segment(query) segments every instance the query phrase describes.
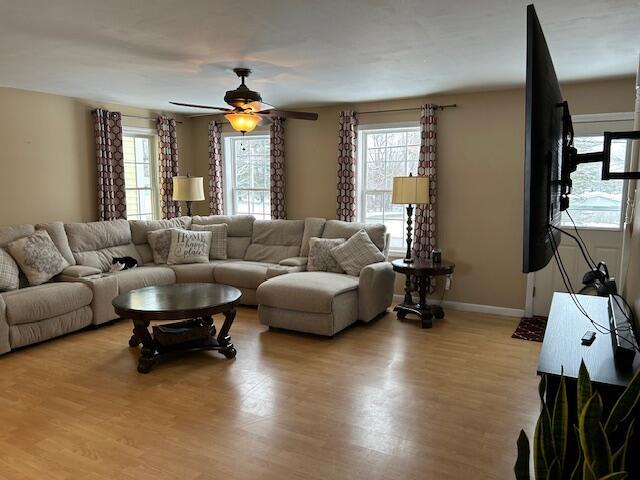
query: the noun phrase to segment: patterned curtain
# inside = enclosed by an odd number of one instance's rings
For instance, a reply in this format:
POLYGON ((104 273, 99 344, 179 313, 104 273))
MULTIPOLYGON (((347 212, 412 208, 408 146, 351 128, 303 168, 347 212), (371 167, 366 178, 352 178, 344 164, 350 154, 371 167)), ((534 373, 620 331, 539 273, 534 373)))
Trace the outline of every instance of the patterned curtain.
POLYGON ((270 127, 270 187, 271 219, 286 219, 286 200, 285 177, 285 150, 284 127, 284 119, 279 117, 274 118, 270 127))
POLYGON ((415 222, 413 246, 413 253, 415 258, 427 259, 436 246, 437 240, 437 225, 436 220, 437 196, 437 106, 429 103, 422 108, 420 121, 421 131, 421 145, 417 175, 429 177, 429 193, 430 203, 425 205, 416 205, 415 222))
POLYGON ((180 210, 180 203, 173 200, 173 177, 179 175, 178 154, 176 128, 176 120, 163 116, 159 116, 157 120, 157 129, 159 140, 159 173, 161 214, 163 219, 170 219, 181 215, 180 210))
POLYGON ((222 131, 221 125, 212 120, 208 125, 209 159, 209 209, 211 215, 224 215, 223 185, 222 156, 221 131, 222 131))
POLYGON ((121 112, 111 112, 102 109, 98 109, 93 112, 96 144, 96 155, 98 179, 98 220, 110 220, 126 218, 126 205, 125 184, 121 116, 121 112))
POLYGON ((356 217, 356 170, 357 148, 357 129, 358 119, 357 112, 349 111, 341 111, 339 117, 339 147, 337 181, 337 219, 345 221, 354 221, 356 217))

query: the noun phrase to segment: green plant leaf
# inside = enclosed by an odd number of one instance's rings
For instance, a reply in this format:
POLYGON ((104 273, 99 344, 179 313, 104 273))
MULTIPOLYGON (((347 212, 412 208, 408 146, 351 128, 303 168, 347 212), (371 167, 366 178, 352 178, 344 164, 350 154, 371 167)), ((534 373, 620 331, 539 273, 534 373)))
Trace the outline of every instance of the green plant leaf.
POLYGON ((628 426, 623 445, 619 448, 613 456, 613 465, 615 469, 622 470, 626 470, 626 465, 627 449, 630 443, 634 428, 635 420, 636 419, 632 419, 628 426))
POLYGON ((582 465, 583 461, 583 455, 582 450, 580 446, 579 439, 579 432, 577 427, 574 424, 573 426, 578 452, 578 457, 577 459, 570 477, 570 480, 581 480, 581 476, 583 471, 582 465))
POLYGON ((603 407, 601 398, 599 394, 595 393, 586 404, 579 420, 580 443, 584 453, 585 463, 589 465, 597 478, 606 475, 612 471, 612 456, 610 447, 603 427, 600 421, 601 420, 603 407))
POLYGON ((530 475, 529 464, 530 450, 529 441, 523 429, 521 430, 517 442, 518 453, 514 469, 516 480, 530 480, 530 475))
POLYGON ((542 455, 547 469, 549 469, 555 457, 555 451, 553 443, 552 423, 550 414, 547 405, 543 404, 541 415, 542 423, 541 421, 540 436, 540 446, 542 450, 542 455))
POLYGON ((558 469, 561 476, 564 469, 564 464, 566 453, 568 430, 568 403, 565 379, 561 376, 558 390, 556 394, 554 405, 552 423, 552 432, 555 456, 558 461, 558 469))
POLYGON ((541 403, 541 405, 545 405, 545 396, 547 385, 547 379, 546 375, 542 375, 538 386, 538 392, 541 403))
POLYGON ((634 410, 637 403, 640 398, 640 370, 637 371, 632 380, 618 399, 613 407, 605 424, 605 431, 609 434, 615 431, 621 423, 625 421, 631 414, 634 410))
POLYGON ((547 473, 546 480, 560 480, 561 478, 559 471, 559 463, 557 459, 554 459, 550 465, 549 469, 547 473))
POLYGON ((627 478, 628 474, 625 472, 614 472, 616 473, 612 473, 600 478, 599 480, 623 480, 627 478))
POLYGON ((544 412, 541 411, 540 415, 537 420, 534 435, 534 448, 533 452, 534 462, 534 473, 536 479, 546 479, 547 471, 547 467, 546 462, 543 456, 542 437, 541 428, 542 430, 542 420, 544 412))
POLYGON ((577 413, 578 419, 581 414, 587 402, 592 396, 592 387, 589 374, 585 364, 582 359, 578 375, 577 384, 577 413))
POLYGON ((583 479, 581 480, 597 480, 597 479, 591 467, 585 457, 585 459, 583 463, 583 479))

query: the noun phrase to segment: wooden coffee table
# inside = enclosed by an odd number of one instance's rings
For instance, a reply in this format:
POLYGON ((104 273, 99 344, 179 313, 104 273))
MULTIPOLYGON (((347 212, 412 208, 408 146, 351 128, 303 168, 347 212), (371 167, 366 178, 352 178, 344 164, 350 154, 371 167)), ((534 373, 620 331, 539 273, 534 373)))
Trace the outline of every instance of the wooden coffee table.
POLYGON ((134 327, 132 336, 128 343, 132 347, 142 346, 137 369, 141 373, 148 373, 154 364, 166 356, 180 352, 200 350, 216 350, 228 358, 234 358, 237 353, 229 335, 229 331, 235 318, 237 305, 242 293, 234 287, 220 284, 188 283, 159 286, 153 286, 134 290, 116 297, 112 303, 116 312, 120 317, 132 319, 134 327), (153 333, 148 330, 151 321, 184 320, 188 320, 164 325, 155 328, 153 333), (213 317, 217 314, 224 314, 224 321, 217 336, 213 317))

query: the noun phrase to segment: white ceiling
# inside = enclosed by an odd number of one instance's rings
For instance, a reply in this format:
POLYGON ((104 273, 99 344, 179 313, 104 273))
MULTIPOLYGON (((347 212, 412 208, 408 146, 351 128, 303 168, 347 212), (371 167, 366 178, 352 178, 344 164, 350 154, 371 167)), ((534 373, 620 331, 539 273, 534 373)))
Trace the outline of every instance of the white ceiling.
MULTIPOLYGON (((224 91, 236 87, 239 81, 229 69, 246 65, 254 70, 248 86, 260 91, 267 102, 283 107, 387 99, 463 90, 477 90, 518 85, 524 82, 526 0, 79 0, 0 0, 0 85, 123 104, 167 110, 182 111, 167 104, 168 100, 221 105, 224 91)), ((635 73, 640 45, 640 0, 542 0, 535 3, 561 82, 631 75, 635 73)))

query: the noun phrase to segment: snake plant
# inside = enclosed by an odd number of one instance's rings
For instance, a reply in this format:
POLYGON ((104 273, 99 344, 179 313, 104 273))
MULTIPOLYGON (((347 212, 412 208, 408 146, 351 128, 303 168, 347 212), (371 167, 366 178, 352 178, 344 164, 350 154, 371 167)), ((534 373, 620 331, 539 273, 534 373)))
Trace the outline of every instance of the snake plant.
MULTIPOLYGON (((636 410, 640 397, 640 371, 636 373, 633 379, 611 408, 605 411, 601 396, 592 385, 586 366, 582 361, 577 381, 577 397, 575 403, 568 401, 566 380, 562 375, 551 407, 547 401, 547 377, 542 375, 538 391, 541 403, 541 412, 536 425, 533 437, 533 471, 535 480, 616 480, 640 478, 636 463, 638 452, 637 439, 633 439, 636 410), (576 424, 571 425, 569 418, 576 418, 576 424)), ((521 430, 517 443, 518 454, 514 469, 516 480, 530 480, 530 442, 525 432, 521 430)))

